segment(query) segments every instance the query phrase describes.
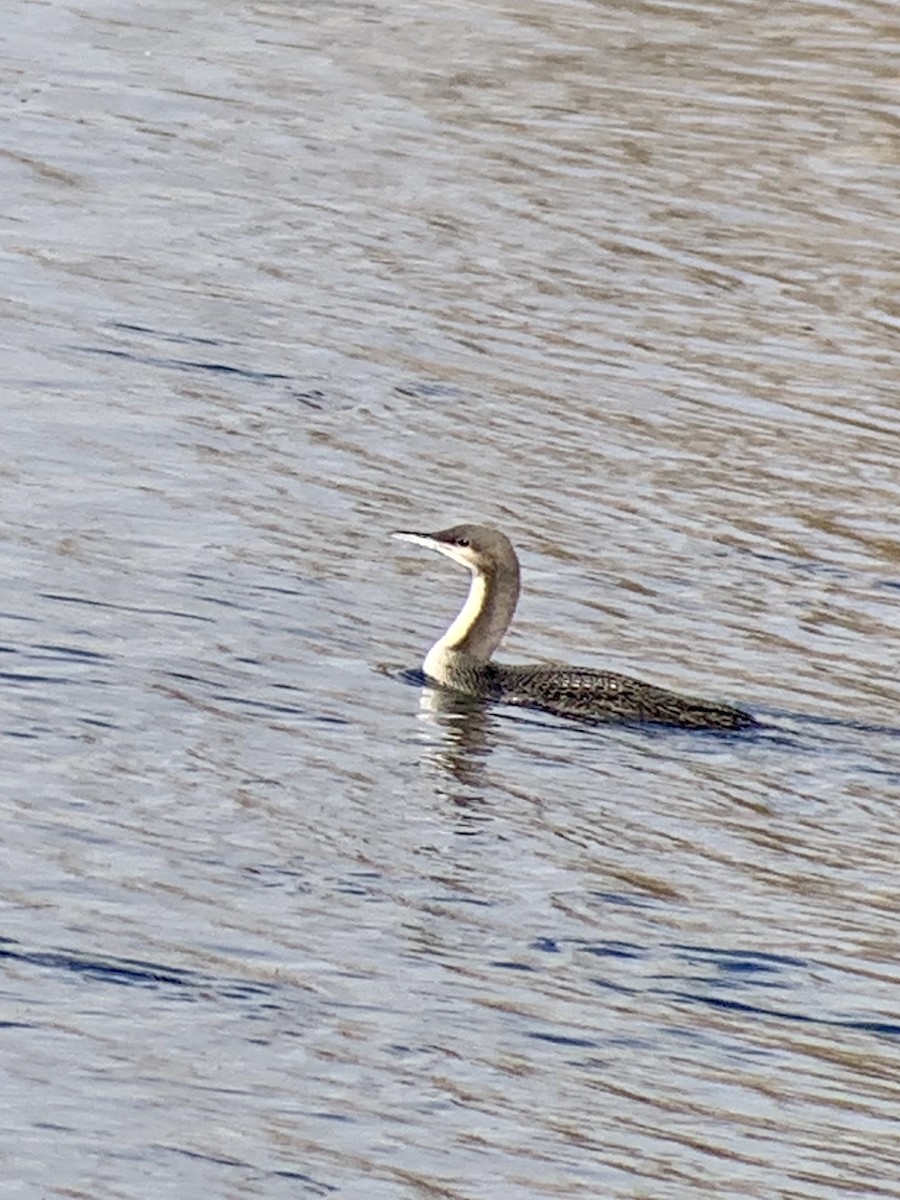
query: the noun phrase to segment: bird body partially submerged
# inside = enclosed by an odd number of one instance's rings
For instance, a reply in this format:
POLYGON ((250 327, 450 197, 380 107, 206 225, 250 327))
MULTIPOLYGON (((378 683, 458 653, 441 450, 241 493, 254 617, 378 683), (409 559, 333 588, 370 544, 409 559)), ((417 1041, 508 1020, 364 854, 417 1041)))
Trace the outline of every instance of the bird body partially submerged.
POLYGON ((423 663, 424 673, 435 682, 468 695, 536 708, 592 722, 659 723, 691 729, 737 730, 757 727, 758 723, 749 713, 734 707, 685 696, 622 674, 595 669, 541 664, 506 665, 491 660, 511 622, 520 591, 519 562, 507 536, 488 526, 464 524, 431 534, 400 531, 393 536, 421 544, 445 554, 471 571, 472 581, 466 603, 445 634, 430 649, 423 663))

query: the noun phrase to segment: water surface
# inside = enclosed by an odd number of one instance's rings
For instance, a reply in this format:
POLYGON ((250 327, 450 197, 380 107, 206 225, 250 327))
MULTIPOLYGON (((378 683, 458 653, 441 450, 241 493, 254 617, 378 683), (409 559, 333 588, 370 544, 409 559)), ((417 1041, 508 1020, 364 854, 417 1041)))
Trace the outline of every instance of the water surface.
POLYGON ((2 331, 6 355, 0 615, 3 848, 2 1155, 9 1196, 335 1195, 373 1200, 646 1197, 897 1197, 899 684, 897 180, 894 10, 881 4, 453 4, 158 4, 137 15, 98 0, 74 8, 17 1, 8 12, 2 331), (460 603, 466 583, 450 564, 388 540, 387 531, 471 518, 499 523, 521 547, 525 589, 506 654, 611 666, 681 690, 749 705, 769 728, 748 738, 580 726, 518 709, 472 710, 442 703, 405 676, 460 603))

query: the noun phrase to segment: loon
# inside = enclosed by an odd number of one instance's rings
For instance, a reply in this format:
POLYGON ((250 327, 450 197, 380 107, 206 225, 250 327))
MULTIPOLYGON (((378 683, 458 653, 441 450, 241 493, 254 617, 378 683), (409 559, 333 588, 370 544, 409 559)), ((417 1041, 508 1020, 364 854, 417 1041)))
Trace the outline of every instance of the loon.
POLYGON ((520 566, 512 543, 501 531, 486 525, 462 524, 434 533, 395 531, 394 537, 439 551, 469 570, 473 576, 466 602, 444 635, 428 651, 422 667, 430 681, 470 696, 530 707, 591 722, 622 723, 654 723, 696 730, 742 730, 760 727, 753 715, 735 707, 685 696, 625 675, 603 670, 546 664, 503 665, 492 659, 513 618, 520 591, 520 566))

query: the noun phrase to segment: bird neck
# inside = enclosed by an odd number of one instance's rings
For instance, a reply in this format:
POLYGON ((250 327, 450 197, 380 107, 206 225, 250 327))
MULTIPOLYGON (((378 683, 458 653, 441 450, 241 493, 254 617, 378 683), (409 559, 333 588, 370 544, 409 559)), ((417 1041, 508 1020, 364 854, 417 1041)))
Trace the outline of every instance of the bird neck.
POLYGON ((424 662, 425 673, 439 682, 451 684, 454 668, 462 664, 469 666, 480 666, 487 663, 502 640, 512 620, 519 594, 519 573, 517 563, 514 569, 485 574, 479 572, 474 574, 465 604, 447 631, 430 650, 424 662))

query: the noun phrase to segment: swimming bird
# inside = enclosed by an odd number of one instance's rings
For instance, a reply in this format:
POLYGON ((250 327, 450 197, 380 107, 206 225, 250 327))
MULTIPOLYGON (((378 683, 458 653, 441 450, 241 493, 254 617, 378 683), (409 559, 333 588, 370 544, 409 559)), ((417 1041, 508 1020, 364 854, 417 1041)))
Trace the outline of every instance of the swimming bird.
POLYGON ((396 531, 392 536, 436 550, 470 570, 472 578, 468 596, 461 610, 444 635, 428 651, 422 667, 429 680, 466 695, 535 708, 591 722, 657 723, 690 729, 737 730, 759 727, 755 717, 739 708, 685 696, 626 675, 603 670, 548 664, 503 664, 492 660, 513 618, 520 591, 520 567, 514 547, 503 532, 486 525, 462 524, 434 533, 396 531))

